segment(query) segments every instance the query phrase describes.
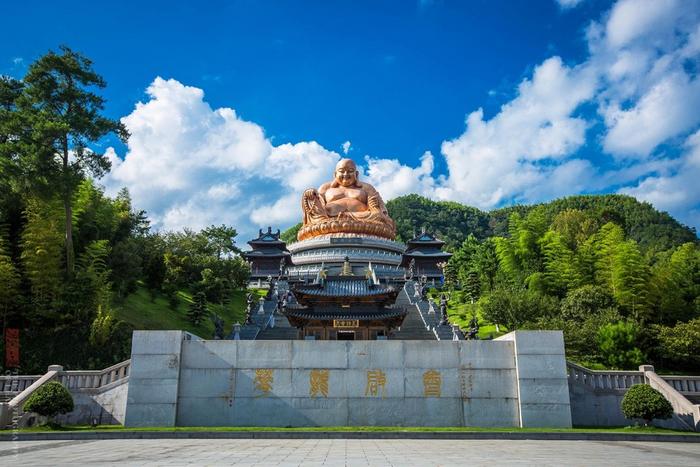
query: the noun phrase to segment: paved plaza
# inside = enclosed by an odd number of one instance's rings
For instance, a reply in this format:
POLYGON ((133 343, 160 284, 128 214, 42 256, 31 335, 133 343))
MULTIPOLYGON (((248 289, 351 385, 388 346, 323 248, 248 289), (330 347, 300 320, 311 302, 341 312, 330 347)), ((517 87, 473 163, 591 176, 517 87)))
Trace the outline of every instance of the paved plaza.
POLYGON ((368 440, 285 439, 267 440, 243 439, 163 439, 157 440, 35 441, 0 442, 0 465, 141 465, 180 465, 311 466, 444 466, 471 465, 570 465, 661 466, 700 465, 700 443, 568 441, 460 440, 368 440))

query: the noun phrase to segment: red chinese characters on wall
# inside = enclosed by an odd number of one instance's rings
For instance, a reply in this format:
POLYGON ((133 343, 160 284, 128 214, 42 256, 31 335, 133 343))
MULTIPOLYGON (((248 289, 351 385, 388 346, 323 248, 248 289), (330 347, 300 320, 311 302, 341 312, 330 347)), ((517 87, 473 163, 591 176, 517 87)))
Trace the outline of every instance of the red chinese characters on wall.
POLYGON ((17 368, 20 364, 20 352, 19 329, 15 328, 7 328, 5 331, 5 368, 17 368))

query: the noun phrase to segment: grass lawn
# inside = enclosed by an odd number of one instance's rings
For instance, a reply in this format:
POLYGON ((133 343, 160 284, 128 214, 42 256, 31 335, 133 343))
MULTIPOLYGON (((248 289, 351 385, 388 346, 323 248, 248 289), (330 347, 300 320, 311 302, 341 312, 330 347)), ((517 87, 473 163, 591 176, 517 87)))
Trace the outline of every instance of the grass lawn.
MULTIPOLYGON (((137 330, 184 330, 206 339, 213 338, 214 330, 214 325, 210 318, 206 317, 197 327, 187 320, 188 307, 192 302, 192 295, 187 291, 178 291, 179 302, 176 309, 172 309, 164 295, 157 293, 152 297, 151 292, 144 287, 139 287, 137 291, 129 295, 122 301, 114 305, 116 318, 131 324, 137 330)), ((227 335, 235 322, 243 323, 245 316, 245 295, 248 291, 235 291, 230 304, 224 306, 217 304, 208 304, 208 309, 218 314, 225 322, 224 330, 227 335)))
MULTIPOLYGON (((477 314, 480 327, 478 335, 480 339, 488 339, 498 337, 508 332, 502 325, 497 332, 495 325, 484 320, 480 314, 476 304, 465 303, 461 303, 462 291, 453 291, 451 299, 448 303, 448 318, 451 324, 457 324, 464 333, 469 332, 469 324, 474 313, 477 314)), ((439 292, 435 292, 431 291, 431 296, 435 302, 439 304, 440 296, 439 292)))
POLYGON ((700 433, 689 432, 652 427, 631 426, 627 427, 603 428, 582 427, 569 429, 545 428, 491 428, 469 427, 409 427, 363 426, 354 427, 350 426, 316 427, 211 427, 161 427, 127 428, 120 425, 102 425, 94 427, 86 425, 71 425, 53 429, 45 427, 35 427, 18 430, 0 430, 1 434, 15 431, 24 432, 32 432, 75 431, 79 432, 118 431, 139 431, 186 432, 194 431, 215 432, 267 432, 271 431, 278 432, 292 431, 313 432, 324 432, 329 431, 342 432, 486 432, 561 433, 615 433, 638 434, 685 434, 693 436, 700 436, 700 433))

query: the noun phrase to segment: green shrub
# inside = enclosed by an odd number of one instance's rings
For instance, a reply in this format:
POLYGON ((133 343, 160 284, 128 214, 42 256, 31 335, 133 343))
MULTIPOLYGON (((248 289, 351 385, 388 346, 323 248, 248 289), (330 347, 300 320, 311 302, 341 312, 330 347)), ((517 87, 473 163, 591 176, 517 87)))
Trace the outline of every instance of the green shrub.
POLYGON ((644 419, 645 425, 649 425, 653 419, 670 419, 673 413, 673 408, 670 402, 657 390, 646 384, 636 384, 629 389, 623 398, 621 405, 622 412, 627 419, 644 419))
POLYGON ((73 399, 69 391, 61 384, 55 381, 50 381, 39 388, 28 398, 23 407, 24 412, 34 412, 40 415, 48 417, 49 421, 58 414, 63 414, 72 411, 74 407, 73 399))
POLYGON ((635 368, 644 363, 645 357, 641 350, 637 346, 637 340, 639 332, 637 327, 633 322, 621 322, 608 324, 599 329, 597 335, 597 341, 603 361, 614 368, 628 369, 635 368))

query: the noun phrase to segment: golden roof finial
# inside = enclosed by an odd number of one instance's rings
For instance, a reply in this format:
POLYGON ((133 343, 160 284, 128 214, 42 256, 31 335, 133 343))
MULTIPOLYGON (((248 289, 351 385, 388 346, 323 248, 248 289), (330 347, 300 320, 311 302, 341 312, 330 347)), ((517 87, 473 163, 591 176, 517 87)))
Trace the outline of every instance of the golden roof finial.
POLYGON ((344 259, 342 270, 340 275, 343 276, 351 276, 353 275, 352 268, 350 264, 349 258, 347 255, 344 259))

